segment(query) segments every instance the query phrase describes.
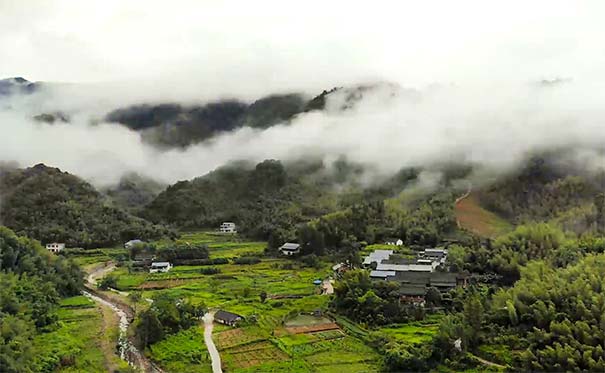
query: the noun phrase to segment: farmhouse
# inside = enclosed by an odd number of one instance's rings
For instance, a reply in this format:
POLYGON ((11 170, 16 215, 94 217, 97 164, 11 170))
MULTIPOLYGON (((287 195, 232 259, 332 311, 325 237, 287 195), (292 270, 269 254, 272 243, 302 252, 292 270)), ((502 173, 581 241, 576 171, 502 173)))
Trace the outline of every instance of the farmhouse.
POLYGON ((291 256, 291 255, 295 255, 300 253, 300 245, 296 243, 284 243, 279 249, 282 255, 291 256))
POLYGON ((231 222, 224 222, 220 225, 219 230, 219 232, 224 233, 237 233, 236 227, 235 223, 231 222))
POLYGON ((124 244, 124 248, 129 249, 136 245, 145 243, 143 241, 138 239, 134 239, 129 241, 124 244))
POLYGON ((159 272, 164 273, 169 271, 172 267, 171 263, 167 262, 153 262, 151 265, 149 272, 152 273, 157 273, 159 272))
POLYGON ((439 248, 435 248, 431 249, 426 249, 423 251, 421 251, 418 256, 426 260, 430 260, 434 262, 442 263, 446 263, 445 262, 447 258, 447 249, 439 248))
POLYGON ((227 311, 220 310, 216 312, 214 316, 214 320, 222 324, 228 325, 230 326, 234 326, 240 321, 244 319, 244 317, 227 311))
POLYGON ((58 253, 64 249, 65 249, 65 244, 63 243, 50 243, 46 245, 46 249, 50 252, 54 253, 58 253))

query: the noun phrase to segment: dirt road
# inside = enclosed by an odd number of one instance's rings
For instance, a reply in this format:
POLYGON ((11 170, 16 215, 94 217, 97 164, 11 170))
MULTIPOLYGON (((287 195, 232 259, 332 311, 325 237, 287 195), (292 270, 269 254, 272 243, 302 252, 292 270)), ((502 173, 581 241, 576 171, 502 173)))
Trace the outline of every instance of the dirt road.
POLYGON ((214 312, 210 311, 203 316, 204 326, 204 338, 207 349, 211 358, 212 364, 212 369, 213 373, 222 373, 222 371, 220 355, 212 339, 213 322, 214 318, 214 312))

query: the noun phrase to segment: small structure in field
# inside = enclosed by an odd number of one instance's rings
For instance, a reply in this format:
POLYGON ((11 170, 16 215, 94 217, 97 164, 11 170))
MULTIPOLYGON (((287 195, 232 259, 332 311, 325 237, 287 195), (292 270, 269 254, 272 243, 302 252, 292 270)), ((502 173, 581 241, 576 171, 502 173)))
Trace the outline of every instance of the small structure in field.
POLYGON ((231 222, 224 222, 220 225, 219 230, 219 232, 222 233, 237 233, 236 227, 235 223, 231 222))
POLYGON ((152 273, 165 273, 169 271, 172 267, 171 263, 169 262, 153 262, 151 265, 149 272, 152 273))
POLYGON ((282 255, 291 256, 291 255, 295 255, 300 253, 300 245, 296 243, 284 243, 279 249, 282 255))
POLYGON ((235 326, 236 324, 244 319, 244 317, 240 315, 232 313, 227 311, 220 310, 216 312, 213 319, 219 323, 231 326, 235 326))
POLYGON ((56 253, 54 254, 58 253, 64 249, 65 249, 65 244, 63 243, 50 243, 46 245, 46 248, 49 252, 56 253))
POLYGON ((144 242, 142 240, 138 239, 134 239, 129 241, 124 244, 124 248, 129 249, 136 245, 140 244, 144 244, 144 242))

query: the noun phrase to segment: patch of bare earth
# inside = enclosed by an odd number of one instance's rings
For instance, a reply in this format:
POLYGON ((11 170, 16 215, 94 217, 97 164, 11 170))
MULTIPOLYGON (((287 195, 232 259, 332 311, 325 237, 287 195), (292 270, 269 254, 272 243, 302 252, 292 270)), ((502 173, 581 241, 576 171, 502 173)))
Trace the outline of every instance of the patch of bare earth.
POLYGON ((476 196, 472 193, 466 197, 459 199, 455 205, 455 214, 459 227, 482 237, 494 237, 506 232, 509 228, 509 224, 504 220, 495 214, 481 207, 476 196))

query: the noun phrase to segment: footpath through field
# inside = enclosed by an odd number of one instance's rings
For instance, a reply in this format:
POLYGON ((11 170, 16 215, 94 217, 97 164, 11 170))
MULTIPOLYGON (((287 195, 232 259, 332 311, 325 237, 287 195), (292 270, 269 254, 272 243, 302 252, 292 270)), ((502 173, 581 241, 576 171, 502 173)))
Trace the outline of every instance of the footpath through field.
POLYGON ((213 324, 214 316, 214 312, 212 311, 207 313, 203 316, 204 326, 204 340, 211 359, 212 365, 212 369, 213 373, 222 373, 222 371, 220 355, 212 339, 213 324))

